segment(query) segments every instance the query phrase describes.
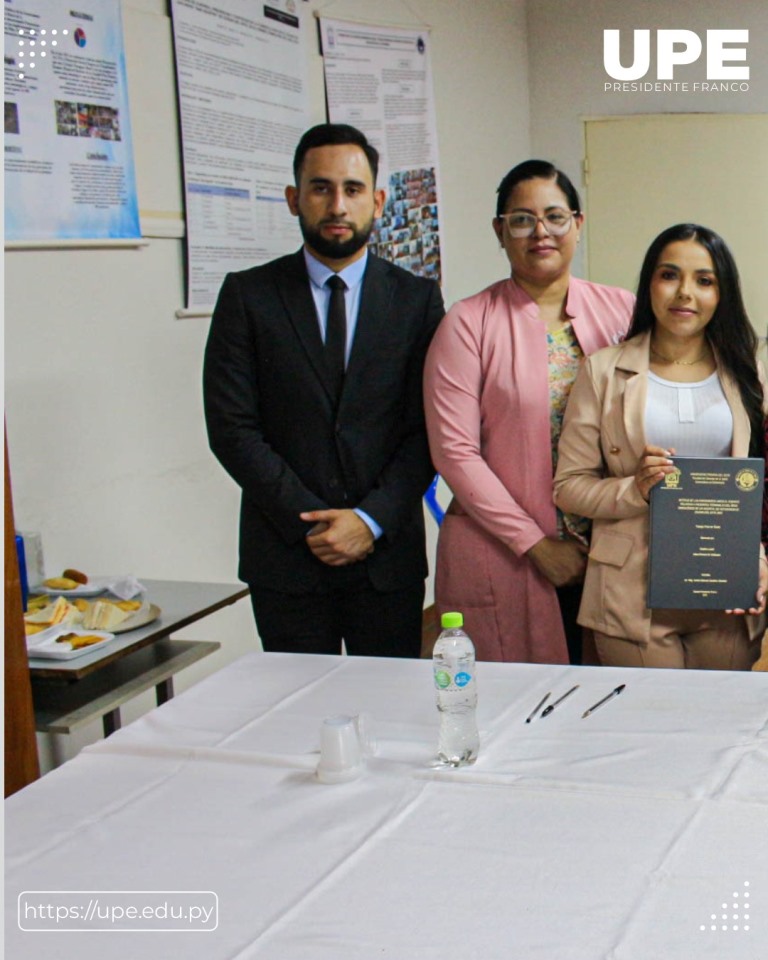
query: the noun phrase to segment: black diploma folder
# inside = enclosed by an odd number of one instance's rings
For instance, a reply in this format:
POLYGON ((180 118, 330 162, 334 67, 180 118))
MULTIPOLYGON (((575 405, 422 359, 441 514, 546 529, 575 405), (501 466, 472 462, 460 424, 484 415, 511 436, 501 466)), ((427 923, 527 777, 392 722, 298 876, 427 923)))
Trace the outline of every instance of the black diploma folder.
POLYGON ((761 518, 764 483, 764 461, 754 458, 698 458, 673 456, 676 472, 668 475, 651 489, 648 582, 648 607, 680 609, 747 609, 754 606, 758 582, 761 518))

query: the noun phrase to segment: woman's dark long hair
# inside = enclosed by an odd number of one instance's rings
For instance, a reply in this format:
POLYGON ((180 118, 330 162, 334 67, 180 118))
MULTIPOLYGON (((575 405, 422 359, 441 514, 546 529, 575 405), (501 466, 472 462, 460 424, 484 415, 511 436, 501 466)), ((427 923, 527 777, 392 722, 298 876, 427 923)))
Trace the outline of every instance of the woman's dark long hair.
POLYGON ((697 224, 685 223, 672 226, 660 233, 651 244, 645 256, 639 277, 636 302, 628 337, 653 330, 656 321, 651 304, 651 280, 664 248, 669 244, 679 241, 693 240, 705 248, 711 257, 718 283, 719 301, 716 309, 706 328, 706 335, 716 354, 718 363, 736 381, 751 427, 749 455, 763 458, 765 451, 763 402, 763 391, 757 368, 757 356, 758 339, 750 322, 743 302, 738 271, 733 257, 723 239, 712 230, 697 224))

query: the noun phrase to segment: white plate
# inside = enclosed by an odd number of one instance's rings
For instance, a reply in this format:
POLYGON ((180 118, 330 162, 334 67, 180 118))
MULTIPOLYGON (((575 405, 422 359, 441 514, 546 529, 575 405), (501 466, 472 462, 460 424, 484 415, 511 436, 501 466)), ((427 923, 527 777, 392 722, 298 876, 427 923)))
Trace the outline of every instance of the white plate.
POLYGON ((67 590, 50 588, 42 584, 29 591, 34 595, 40 595, 45 594, 52 597, 61 596, 66 598, 95 596, 105 592, 107 588, 108 581, 103 579, 93 579, 86 584, 82 584, 75 588, 67 590))
POLYGON ((32 658, 41 658, 61 660, 69 660, 100 649, 107 643, 115 639, 115 634, 96 630, 89 630, 67 626, 57 625, 39 633, 28 635, 26 639, 28 656, 32 658), (100 642, 73 650, 68 642, 57 643, 57 638, 67 633, 71 633, 81 636, 90 635, 102 637, 100 642))
POLYGON ((113 632, 117 634, 127 632, 149 624, 155 621, 161 614, 161 610, 157 605, 149 603, 145 603, 142 607, 134 612, 125 620, 113 627, 113 632))

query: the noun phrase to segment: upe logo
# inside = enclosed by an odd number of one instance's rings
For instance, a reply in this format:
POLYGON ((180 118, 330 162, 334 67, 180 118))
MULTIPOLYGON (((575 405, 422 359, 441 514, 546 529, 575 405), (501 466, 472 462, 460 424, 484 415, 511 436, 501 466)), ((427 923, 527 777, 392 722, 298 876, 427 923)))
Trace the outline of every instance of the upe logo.
MULTIPOLYGON (((730 30, 706 30, 706 64, 708 80, 738 81, 749 80, 750 66, 734 66, 730 64, 747 59, 746 45, 749 40, 749 30, 745 29, 730 30)), ((631 64, 627 66, 622 65, 620 30, 604 30, 604 66, 608 75, 618 81, 633 81, 646 77, 651 65, 651 31, 647 29, 635 29, 633 33, 633 51, 631 64)), ((673 80, 676 67, 692 64, 700 58, 704 45, 699 35, 693 31, 681 29, 661 29, 656 31, 656 80, 673 80)))

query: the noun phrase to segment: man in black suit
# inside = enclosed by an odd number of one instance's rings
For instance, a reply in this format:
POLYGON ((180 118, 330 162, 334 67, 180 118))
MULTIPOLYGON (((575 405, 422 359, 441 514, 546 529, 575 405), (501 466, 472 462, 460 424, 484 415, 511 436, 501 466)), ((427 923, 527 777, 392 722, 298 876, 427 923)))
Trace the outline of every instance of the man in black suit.
POLYGON ((255 618, 265 651, 340 653, 342 638, 350 655, 419 656, 426 561, 422 498, 432 476, 422 405, 422 368, 427 347, 444 311, 439 287, 370 254, 366 248, 375 218, 381 213, 386 195, 375 186, 379 155, 362 133, 347 125, 323 124, 304 133, 294 156, 295 184, 284 191, 291 213, 298 217, 305 245, 299 252, 226 277, 214 313, 205 356, 204 389, 207 426, 212 450, 242 490, 240 529, 240 577, 250 585, 255 618))

